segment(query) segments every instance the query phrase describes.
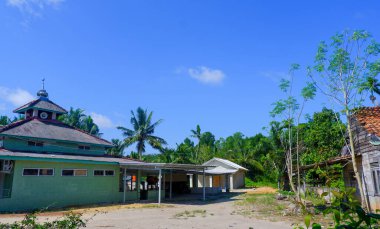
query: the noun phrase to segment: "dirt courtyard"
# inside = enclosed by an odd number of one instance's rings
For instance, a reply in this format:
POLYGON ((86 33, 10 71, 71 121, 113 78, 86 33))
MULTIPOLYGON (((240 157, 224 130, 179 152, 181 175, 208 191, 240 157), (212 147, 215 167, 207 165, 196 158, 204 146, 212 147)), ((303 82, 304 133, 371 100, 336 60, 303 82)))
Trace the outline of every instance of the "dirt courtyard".
MULTIPOLYGON (((117 205, 108 207, 104 207, 84 209, 79 209, 75 212, 83 212, 83 219, 88 219, 87 228, 155 228, 159 229, 170 228, 183 228, 187 229, 200 228, 238 228, 271 229, 280 229, 292 228, 291 223, 282 221, 273 216, 273 219, 260 219, 242 214, 239 214, 239 205, 235 204, 239 201, 241 195, 237 195, 232 198, 225 198, 206 202, 198 201, 184 202, 182 201, 178 203, 157 205, 158 204, 143 204, 117 205)), ((0 222, 10 222, 22 220, 23 215, 0 215, 0 222)), ((63 212, 52 212, 39 215, 39 220, 49 220, 61 216, 63 212)))

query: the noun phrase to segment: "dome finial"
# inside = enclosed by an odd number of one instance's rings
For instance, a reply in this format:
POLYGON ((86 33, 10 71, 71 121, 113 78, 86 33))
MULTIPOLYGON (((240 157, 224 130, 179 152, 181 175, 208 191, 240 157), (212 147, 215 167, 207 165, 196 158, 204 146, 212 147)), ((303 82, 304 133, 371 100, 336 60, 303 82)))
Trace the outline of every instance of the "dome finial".
POLYGON ((38 91, 37 96, 39 96, 41 98, 48 98, 48 94, 46 90, 45 89, 45 78, 43 78, 42 81, 42 89, 38 91))

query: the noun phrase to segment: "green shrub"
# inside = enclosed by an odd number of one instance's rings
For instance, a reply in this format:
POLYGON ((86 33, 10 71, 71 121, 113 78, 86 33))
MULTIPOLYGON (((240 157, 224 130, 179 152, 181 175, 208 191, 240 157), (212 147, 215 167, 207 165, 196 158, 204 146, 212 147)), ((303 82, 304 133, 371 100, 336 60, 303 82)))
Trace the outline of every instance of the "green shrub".
POLYGON ((10 224, 4 224, 0 223, 0 229, 75 229, 79 228, 86 227, 86 223, 82 218, 82 214, 70 212, 64 215, 64 217, 60 219, 57 219, 51 222, 38 223, 37 221, 37 217, 35 213, 29 214, 27 214, 23 220, 19 222, 15 222, 10 224))

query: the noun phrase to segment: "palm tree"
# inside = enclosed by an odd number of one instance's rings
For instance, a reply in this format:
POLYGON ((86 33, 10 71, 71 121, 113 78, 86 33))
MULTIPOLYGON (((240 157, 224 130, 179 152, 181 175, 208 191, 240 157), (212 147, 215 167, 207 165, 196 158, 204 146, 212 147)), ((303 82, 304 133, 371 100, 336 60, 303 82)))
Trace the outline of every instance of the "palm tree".
POLYGON ((107 154, 118 157, 122 157, 123 155, 123 151, 124 153, 125 146, 124 142, 118 139, 112 139, 111 141, 114 146, 115 147, 110 148, 107 152, 107 154))
POLYGON ((80 129, 81 129, 92 135, 98 136, 99 137, 103 134, 101 133, 100 132, 99 127, 95 124, 91 116, 85 116, 81 121, 80 129))
POLYGON ((10 124, 11 122, 10 118, 6 116, 0 116, 0 126, 4 126, 10 124))
POLYGON ((75 109, 71 107, 69 112, 66 114, 59 116, 59 120, 66 124, 71 126, 82 130, 92 135, 94 135, 99 137, 103 134, 101 133, 100 132, 99 127, 95 124, 91 116, 87 116, 84 112, 84 110, 80 109, 79 108, 75 109))
POLYGON ((87 116, 84 114, 84 110, 77 108, 79 109, 75 109, 71 107, 69 112, 66 114, 59 117, 59 120, 71 126, 81 129, 82 125, 82 120, 87 116))
POLYGON ((198 149, 195 155, 195 161, 197 161, 198 157, 199 152, 200 154, 201 139, 202 135, 200 126, 198 125, 197 125, 195 130, 191 130, 192 133, 191 137, 196 138, 198 141, 198 149))
POLYGON ((132 125, 133 129, 129 129, 121 126, 117 127, 117 129, 121 130, 124 137, 125 137, 124 142, 125 146, 127 147, 135 143, 137 143, 136 147, 138 155, 140 160, 142 159, 142 155, 145 151, 145 144, 147 143, 155 149, 162 150, 163 145, 167 144, 165 140, 157 136, 153 135, 156 127, 164 120, 161 119, 151 125, 153 112, 148 113, 147 110, 143 110, 140 106, 137 109, 137 117, 133 111, 131 111, 132 116, 130 122, 132 125))
POLYGON ((376 78, 370 76, 366 78, 365 82, 363 82, 360 86, 359 91, 360 93, 364 91, 369 91, 370 93, 370 99, 375 106, 376 97, 374 96, 374 92, 375 93, 379 95, 380 95, 380 84, 376 78))

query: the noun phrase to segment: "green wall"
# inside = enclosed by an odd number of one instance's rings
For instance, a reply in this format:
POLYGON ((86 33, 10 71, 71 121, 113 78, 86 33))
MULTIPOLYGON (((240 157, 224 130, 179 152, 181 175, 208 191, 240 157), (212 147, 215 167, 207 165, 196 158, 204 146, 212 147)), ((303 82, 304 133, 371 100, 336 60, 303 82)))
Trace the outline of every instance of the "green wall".
MULTIPOLYGON (((64 163, 25 161, 16 161, 14 169, 13 184, 11 198, 0 199, 0 212, 7 212, 31 210, 47 208, 54 208, 101 203, 115 203, 123 201, 123 193, 119 192, 119 165, 98 165, 74 163, 64 163), (55 172, 54 176, 22 176, 23 168, 54 168, 55 172), (88 176, 84 177, 61 177, 61 169, 88 169, 88 176), (115 170, 115 176, 105 177, 97 177, 93 176, 93 169, 111 169, 115 170)), ((127 200, 137 200, 137 192, 127 192, 127 200)))
MULTIPOLYGON (((4 146, 7 150, 20 151, 24 151, 47 152, 54 152, 70 154, 93 155, 105 155, 105 148, 100 146, 91 145, 89 150, 79 150, 78 147, 79 143, 72 143, 66 142, 54 141, 40 140, 45 143, 43 147, 31 146, 28 145, 28 141, 10 137, 6 137, 4 140, 4 146)), ((39 141, 36 138, 35 141, 39 141)))

